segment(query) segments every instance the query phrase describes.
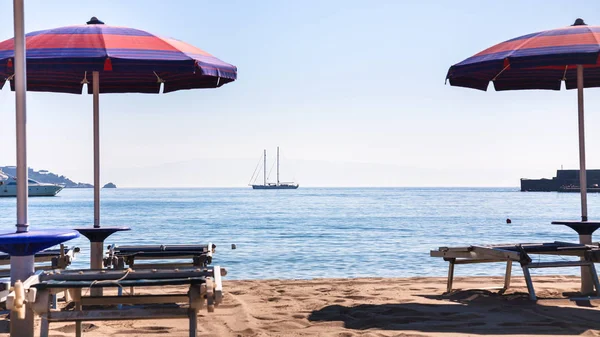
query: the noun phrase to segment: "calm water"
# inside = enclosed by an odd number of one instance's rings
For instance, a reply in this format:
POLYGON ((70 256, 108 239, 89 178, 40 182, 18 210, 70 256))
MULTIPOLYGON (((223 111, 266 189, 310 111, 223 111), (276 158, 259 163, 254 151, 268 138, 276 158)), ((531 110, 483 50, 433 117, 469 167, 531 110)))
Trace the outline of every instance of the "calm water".
MULTIPOLYGON (((110 236, 106 244, 142 244, 215 243, 218 249, 214 262, 229 269, 228 279, 345 277, 373 277, 446 276, 447 266, 442 260, 429 257, 429 250, 442 246, 488 243, 519 242, 578 241, 575 232, 570 229, 549 224, 553 220, 567 219, 578 220, 580 215, 579 195, 575 193, 524 193, 515 188, 301 188, 297 190, 262 191, 247 189, 107 189, 102 191, 101 224, 108 226, 129 226, 133 230, 110 236), (505 224, 506 217, 512 218, 512 224, 505 224), (231 250, 231 244, 237 244, 237 250, 231 250)), ((93 226, 93 191, 89 189, 65 189, 57 197, 29 198, 29 219, 32 229, 93 226)), ((16 221, 16 198, 0 198, 0 228, 11 231, 16 221)), ((457 266, 457 275, 500 275, 503 270, 502 264, 457 266)), ((83 249, 73 267, 89 267, 89 244, 84 237, 68 242, 83 249)), ((588 196, 590 218, 600 218, 600 193, 588 196)), ((534 270, 540 274, 557 273, 576 274, 578 269, 569 268, 560 270, 534 270)))

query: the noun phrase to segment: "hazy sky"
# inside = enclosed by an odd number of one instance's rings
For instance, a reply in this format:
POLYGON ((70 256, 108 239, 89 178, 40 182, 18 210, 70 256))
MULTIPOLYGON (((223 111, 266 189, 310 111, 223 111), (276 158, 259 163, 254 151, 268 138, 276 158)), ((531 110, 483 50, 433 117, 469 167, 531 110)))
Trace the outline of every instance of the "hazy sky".
MULTIPOLYGON (((310 1, 132 1, 58 1, 26 0, 26 32, 83 23, 95 15, 107 24, 133 27, 186 41, 238 67, 239 79, 218 89, 182 91, 161 95, 133 94, 107 94, 100 97, 102 182, 113 181, 121 186, 243 186, 250 177, 264 147, 273 154, 277 145, 281 146, 288 164, 294 168, 295 177, 305 186, 518 186, 520 177, 551 177, 562 164, 566 168, 578 168, 576 91, 531 91, 509 92, 483 92, 443 85, 448 67, 498 42, 529 33, 570 25, 579 16, 592 25, 600 25, 600 1, 480 1, 310 1), (143 174, 131 174, 133 168, 147 168, 143 174)), ((28 164, 35 169, 47 169, 85 183, 93 181, 92 96, 28 92, 28 164)), ((15 164, 14 94, 6 86, 0 93, 0 165, 15 164)), ((600 89, 589 89, 585 91, 588 168, 600 168, 600 135, 594 132, 600 122, 600 89)), ((0 41, 13 37, 12 6, 5 0, 5 16, 0 22, 0 41)))

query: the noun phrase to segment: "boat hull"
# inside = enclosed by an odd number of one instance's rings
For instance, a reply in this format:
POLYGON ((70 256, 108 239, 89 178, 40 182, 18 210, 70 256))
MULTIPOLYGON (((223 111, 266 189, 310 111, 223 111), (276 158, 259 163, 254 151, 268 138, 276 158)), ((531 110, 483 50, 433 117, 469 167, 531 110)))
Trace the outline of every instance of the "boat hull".
POLYGON ((270 189, 268 190, 275 189, 296 189, 300 186, 298 185, 285 185, 279 184, 281 185, 252 185, 252 188, 255 189, 270 189))
MULTIPOLYGON (((28 188, 28 194, 30 197, 45 196, 54 196, 61 191, 64 187, 58 185, 47 184, 49 185, 30 185, 28 188)), ((16 189, 16 185, 9 185, 7 186, 0 186, 0 197, 16 197, 17 192, 16 189)))

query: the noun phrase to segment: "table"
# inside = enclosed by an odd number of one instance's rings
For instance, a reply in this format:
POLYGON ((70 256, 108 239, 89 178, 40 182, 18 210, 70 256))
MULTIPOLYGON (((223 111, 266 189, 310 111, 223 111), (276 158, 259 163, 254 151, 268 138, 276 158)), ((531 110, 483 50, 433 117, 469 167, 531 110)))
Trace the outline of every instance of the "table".
MULTIPOLYGON (((552 221, 551 224, 556 225, 563 225, 569 227, 577 232, 579 236, 579 242, 582 244, 592 244, 592 233, 597 230, 600 226, 600 221, 581 221, 577 220, 573 221, 567 220, 561 220, 559 221, 552 221)), ((594 287, 593 282, 588 273, 583 270, 588 267, 581 266, 581 293, 584 294, 592 293, 594 287)))

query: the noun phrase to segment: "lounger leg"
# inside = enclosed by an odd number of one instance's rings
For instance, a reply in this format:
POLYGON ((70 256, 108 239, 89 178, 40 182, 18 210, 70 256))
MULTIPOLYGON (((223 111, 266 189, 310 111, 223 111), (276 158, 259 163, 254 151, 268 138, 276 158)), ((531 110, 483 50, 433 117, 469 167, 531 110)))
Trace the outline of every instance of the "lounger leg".
POLYGON ((51 296, 51 309, 57 309, 57 294, 55 293, 54 292, 51 296))
POLYGON ((72 295, 70 291, 72 290, 68 289, 64 291, 64 295, 65 303, 67 303, 67 304, 71 302, 72 302, 72 298, 71 294, 72 295))
MULTIPOLYGON (((123 288, 122 287, 118 287, 118 296, 122 296, 123 290, 123 288)), ((122 304, 118 304, 117 307, 120 311, 121 310, 123 305, 122 304)))
POLYGON ((44 314, 42 315, 41 316, 40 335, 40 337, 48 337, 49 335, 49 323, 47 315, 49 314, 44 314))
POLYGON ((592 261, 589 266, 589 271, 591 275, 592 281, 593 281, 597 296, 600 296, 600 284, 596 270, 594 263, 592 261))
POLYGON ((508 261, 507 262, 506 271, 505 275, 504 286, 502 293, 503 293, 509 288, 511 279, 512 265, 512 261, 510 260, 508 261))
MULTIPOLYGON (((82 310, 81 297, 81 288, 78 288, 75 290, 76 294, 73 299, 74 300, 76 304, 75 306, 75 310, 81 311, 82 310)), ((76 337, 82 337, 82 321, 76 321, 76 337)))
POLYGON ((528 290, 529 294, 531 300, 536 301, 537 299, 530 274, 529 269, 527 266, 522 266, 523 272, 528 290))
POLYGON ((189 337, 196 337, 197 335, 197 312, 199 312, 195 309, 191 308, 189 310, 188 308, 189 324, 189 337))
POLYGON ((455 263, 455 259, 453 258, 451 259, 449 259, 449 267, 447 283, 447 293, 449 293, 452 291, 453 281, 454 269, 455 263))
POLYGON ((40 337, 48 337, 49 333, 49 314, 50 316, 52 306, 55 305, 56 293, 49 291, 41 290, 43 291, 38 292, 36 296, 35 302, 31 303, 31 305, 34 310, 40 317, 40 337))

